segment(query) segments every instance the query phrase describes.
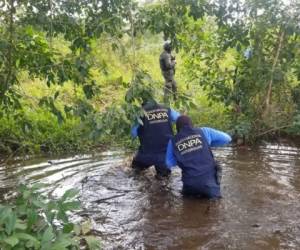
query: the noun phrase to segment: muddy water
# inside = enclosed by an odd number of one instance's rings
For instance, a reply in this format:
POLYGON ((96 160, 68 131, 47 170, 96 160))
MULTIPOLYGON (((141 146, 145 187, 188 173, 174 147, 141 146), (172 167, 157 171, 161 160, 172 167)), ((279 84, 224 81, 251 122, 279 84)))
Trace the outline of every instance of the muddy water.
POLYGON ((86 155, 57 159, 35 159, 34 161, 20 162, 0 168, 0 194, 10 193, 18 182, 35 182, 40 181, 50 184, 49 192, 58 196, 65 190, 74 186, 81 190, 80 196, 84 209, 76 215, 85 218, 91 218, 94 229, 94 233, 101 238, 104 249, 283 249, 300 249, 300 151, 296 146, 267 144, 256 149, 227 147, 214 150, 214 154, 223 166, 223 174, 222 187, 223 199, 216 201, 200 200, 182 197, 180 193, 181 188, 180 173, 178 169, 172 173, 170 181, 162 181, 156 180, 152 169, 140 176, 133 175, 129 167, 130 157, 121 151, 106 152, 95 156, 86 155))

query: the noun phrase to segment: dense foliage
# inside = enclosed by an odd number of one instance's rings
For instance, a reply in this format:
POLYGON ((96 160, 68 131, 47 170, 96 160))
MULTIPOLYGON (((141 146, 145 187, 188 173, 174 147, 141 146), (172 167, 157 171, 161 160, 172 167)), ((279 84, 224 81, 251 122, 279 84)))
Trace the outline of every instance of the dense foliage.
POLYGON ((128 142, 130 127, 142 113, 140 109, 141 96, 146 93, 155 95, 158 100, 162 100, 163 84, 158 63, 158 58, 164 40, 170 39, 177 53, 176 78, 179 90, 179 100, 170 104, 178 110, 189 113, 197 124, 217 127, 252 141, 278 131, 293 134, 300 134, 300 86, 300 26, 300 4, 295 1, 271 0, 253 0, 249 1, 231 0, 207 1, 183 0, 147 1, 142 4, 129 0, 107 1, 82 0, 78 1, 50 0, 1 0, 0 15, 0 151, 5 153, 26 152, 55 152, 81 150, 105 142, 114 143, 128 142))
POLYGON ((69 221, 69 212, 79 209, 80 203, 76 198, 78 191, 71 189, 66 191, 61 198, 49 200, 43 195, 38 192, 43 184, 36 184, 31 187, 20 186, 17 195, 11 205, 0 205, 0 245, 1 249, 43 249, 47 250, 76 249, 80 249, 80 245, 86 244, 89 249, 100 249, 100 242, 93 237, 86 235, 89 230, 86 224, 78 225, 69 221))
POLYGON ((253 137, 258 137, 270 129, 275 130, 287 127, 299 126, 297 104, 299 100, 294 96, 299 87, 299 31, 299 4, 287 5, 280 1, 248 1, 243 5, 237 2, 224 8, 224 16, 206 17, 197 21, 190 21, 185 32, 180 38, 187 54, 186 60, 187 72, 191 80, 198 81, 208 92, 209 98, 213 101, 223 102, 229 109, 233 123, 231 127, 238 133, 253 137))

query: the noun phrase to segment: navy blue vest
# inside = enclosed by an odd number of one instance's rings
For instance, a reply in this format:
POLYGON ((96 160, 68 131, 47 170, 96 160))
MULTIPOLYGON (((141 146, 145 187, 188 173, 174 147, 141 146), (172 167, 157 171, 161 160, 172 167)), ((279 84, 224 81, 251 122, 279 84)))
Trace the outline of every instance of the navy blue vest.
POLYGON ((144 106, 145 114, 142 120, 144 125, 139 126, 138 130, 138 134, 140 143, 139 153, 144 154, 153 154, 156 158, 160 153, 163 163, 164 159, 168 142, 172 137, 173 135, 171 119, 171 111, 170 109, 155 103, 151 105, 144 106))
POLYGON ((190 178, 197 177, 211 173, 215 172, 215 161, 207 141, 201 129, 193 128, 187 126, 182 128, 178 134, 172 139, 174 152, 176 158, 179 166, 182 170, 182 177, 183 181, 188 181, 190 178))

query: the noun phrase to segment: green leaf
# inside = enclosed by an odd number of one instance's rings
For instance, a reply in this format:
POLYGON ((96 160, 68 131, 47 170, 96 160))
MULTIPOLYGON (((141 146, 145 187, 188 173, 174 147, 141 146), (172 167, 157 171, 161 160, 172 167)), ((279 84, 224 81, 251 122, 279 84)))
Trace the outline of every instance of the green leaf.
POLYGON ((47 206, 40 200, 33 200, 32 202, 36 207, 40 208, 44 208, 47 206))
POLYGON ((94 95, 93 85, 87 84, 88 85, 84 85, 83 88, 84 93, 87 99, 91 99, 94 95))
POLYGON ((27 226, 22 220, 18 219, 16 220, 15 229, 26 230, 27 226))
POLYGON ((16 220, 16 214, 12 212, 7 218, 5 225, 6 226, 5 230, 9 236, 12 233, 15 228, 16 220))
POLYGON ((197 109, 198 108, 196 104, 195 103, 191 101, 189 104, 190 108, 197 109))
POLYGON ((57 203, 54 201, 49 201, 47 205, 47 210, 50 211, 55 210, 57 207, 57 203))
POLYGON ((17 59, 16 62, 16 67, 18 68, 20 65, 20 59, 17 59))
POLYGON ((101 244, 99 240, 95 237, 91 236, 85 236, 84 238, 88 246, 89 250, 97 250, 101 249, 101 244))
POLYGON ((51 226, 49 226, 45 231, 42 237, 42 245, 52 241, 52 240, 55 236, 53 232, 53 230, 51 226))
POLYGON ((40 242, 34 237, 28 234, 24 233, 16 233, 15 236, 21 240, 28 241, 33 244, 34 247, 37 248, 40 246, 40 242))
POLYGON ((24 200, 28 199, 30 197, 31 193, 29 190, 27 190, 23 192, 23 196, 24 200))
POLYGON ((78 189, 72 189, 74 188, 67 190, 62 197, 62 199, 63 201, 69 198, 73 198, 78 195, 79 191, 78 189))
POLYGON ((55 96, 54 94, 54 99, 58 99, 57 98, 59 95, 59 91, 56 91, 55 96))
POLYGON ((81 231, 81 226, 79 225, 74 225, 74 231, 77 236, 80 235, 81 231))
POLYGON ((74 224, 72 223, 68 223, 63 226, 63 231, 64 233, 68 233, 72 232, 72 231, 74 228, 74 224))
POLYGON ((65 223, 68 223, 69 221, 67 216, 65 212, 61 209, 60 209, 57 215, 57 219, 61 220, 65 223))
POLYGON ((63 208, 65 211, 69 211, 76 210, 80 208, 80 202, 78 201, 74 201, 70 202, 67 202, 63 203, 63 208))
POLYGON ((75 245, 75 242, 66 235, 63 235, 57 239, 50 249, 51 250, 63 250, 68 249, 66 248, 72 245, 75 245))
POLYGON ((13 235, 14 236, 11 236, 3 240, 4 242, 8 244, 12 247, 13 247, 19 243, 19 241, 17 237, 13 235))
POLYGON ((34 225, 37 222, 38 218, 38 214, 34 209, 33 211, 32 209, 28 211, 27 214, 27 224, 28 228, 31 228, 33 224, 34 225))
POLYGON ((0 211, 0 224, 1 224, 9 217, 12 212, 11 208, 7 207, 2 207, 2 209, 0 211))

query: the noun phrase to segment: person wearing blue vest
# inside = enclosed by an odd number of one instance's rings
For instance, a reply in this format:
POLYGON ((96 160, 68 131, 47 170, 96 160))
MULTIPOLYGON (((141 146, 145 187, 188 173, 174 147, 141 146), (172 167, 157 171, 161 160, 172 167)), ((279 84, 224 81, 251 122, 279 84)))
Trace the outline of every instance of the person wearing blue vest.
POLYGON ((168 143, 166 157, 166 164, 169 169, 177 165, 182 169, 183 193, 185 195, 192 195, 205 198, 221 198, 220 187, 220 182, 218 176, 220 169, 213 156, 210 146, 222 146, 229 143, 231 141, 231 137, 225 133, 208 127, 194 128, 191 119, 187 116, 182 116, 178 117, 176 124, 177 133, 168 143))
POLYGON ((138 136, 140 143, 139 149, 132 162, 132 167, 136 172, 140 172, 154 165, 156 170, 157 178, 165 177, 169 176, 171 171, 166 167, 165 162, 165 157, 167 145, 169 140, 173 135, 172 127, 172 123, 176 121, 180 114, 172 109, 168 108, 157 103, 155 100, 151 99, 143 103, 143 108, 146 114, 141 118, 143 125, 136 125, 132 128, 131 133, 132 137, 135 138, 138 136))

